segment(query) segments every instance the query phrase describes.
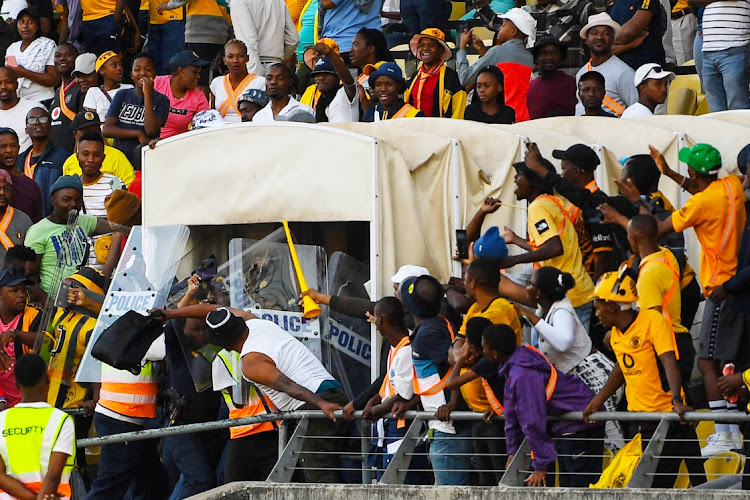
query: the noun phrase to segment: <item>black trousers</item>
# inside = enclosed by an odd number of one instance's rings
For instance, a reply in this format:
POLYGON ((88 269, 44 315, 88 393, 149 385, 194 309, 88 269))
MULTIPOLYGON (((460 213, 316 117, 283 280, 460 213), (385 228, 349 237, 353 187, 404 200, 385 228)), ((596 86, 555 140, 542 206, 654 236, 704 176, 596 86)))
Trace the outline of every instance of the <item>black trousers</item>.
POLYGON ((225 483, 239 481, 265 481, 272 470, 278 458, 278 431, 270 430, 230 440, 228 444, 225 472, 225 483))
MULTIPOLYGON (((344 437, 349 423, 340 417, 335 422, 328 419, 310 419, 306 435, 313 437, 303 439, 302 454, 298 464, 306 469, 303 470, 306 482, 311 483, 323 483, 332 484, 341 482, 338 470, 341 456, 346 444, 344 437)), ((341 389, 330 389, 317 394, 324 400, 343 406, 347 404, 349 399, 341 389)), ((305 404, 299 410, 319 410, 315 405, 305 404)))
POLYGON ((507 460, 507 453, 505 440, 500 438, 504 438, 505 434, 504 429, 504 422, 498 422, 494 421, 489 424, 483 421, 474 423, 472 429, 474 450, 476 454, 476 461, 479 467, 482 472, 479 472, 479 486, 497 486, 503 474, 507 460))

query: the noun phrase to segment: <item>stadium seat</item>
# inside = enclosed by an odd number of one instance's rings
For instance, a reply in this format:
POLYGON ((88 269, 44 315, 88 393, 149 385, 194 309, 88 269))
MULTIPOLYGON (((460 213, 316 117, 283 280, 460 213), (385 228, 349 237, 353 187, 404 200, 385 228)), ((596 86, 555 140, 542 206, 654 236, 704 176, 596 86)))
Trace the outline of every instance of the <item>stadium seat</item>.
POLYGON ((667 113, 671 115, 694 115, 697 110, 698 105, 697 100, 697 94, 693 88, 678 88, 676 89, 670 89, 668 101, 668 108, 667 113))
POLYGON ((453 1, 452 4, 452 10, 450 18, 451 22, 452 21, 458 20, 466 14, 466 3, 453 1))

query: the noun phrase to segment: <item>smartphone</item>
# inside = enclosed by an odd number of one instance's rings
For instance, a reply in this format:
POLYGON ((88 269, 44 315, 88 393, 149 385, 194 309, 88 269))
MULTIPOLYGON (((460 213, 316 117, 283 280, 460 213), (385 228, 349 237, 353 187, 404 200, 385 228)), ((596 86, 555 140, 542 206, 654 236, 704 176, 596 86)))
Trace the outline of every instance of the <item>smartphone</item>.
POLYGON ((9 67, 14 67, 12 68, 18 67, 18 64, 14 55, 6 55, 5 58, 5 65, 9 67))
POLYGON ((456 241, 458 252, 459 258, 466 259, 469 257, 468 244, 466 230, 460 229, 456 231, 456 241))

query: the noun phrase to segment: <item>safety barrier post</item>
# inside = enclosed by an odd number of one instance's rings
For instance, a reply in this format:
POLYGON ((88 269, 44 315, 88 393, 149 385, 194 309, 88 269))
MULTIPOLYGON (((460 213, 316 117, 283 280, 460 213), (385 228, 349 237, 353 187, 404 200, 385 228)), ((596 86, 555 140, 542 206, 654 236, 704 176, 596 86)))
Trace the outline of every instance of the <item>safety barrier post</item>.
POLYGON ((416 446, 422 426, 423 421, 419 418, 414 418, 401 443, 385 471, 380 481, 381 484, 403 484, 405 480, 414 450, 416 446))
POLYGON ((300 455, 303 441, 308 427, 309 421, 308 417, 303 417, 298 423, 296 428, 283 451, 280 455, 273 469, 266 480, 270 482, 285 483, 290 482, 300 455))
POLYGON ((360 442, 361 448, 362 470, 362 484, 372 484, 372 469, 368 462, 368 457, 371 438, 371 432, 372 426, 361 420, 360 431, 361 437, 360 442))
POLYGON ((499 484, 505 486, 523 486, 526 474, 524 471, 530 470, 531 464, 530 455, 531 451, 526 439, 524 439, 522 443, 514 455, 512 461, 503 475, 499 484))
POLYGON ((652 484, 655 472, 658 466, 660 456, 664 445, 664 441, 669 430, 670 423, 667 419, 662 419, 652 436, 649 443, 643 452, 642 457, 632 475, 628 483, 627 488, 650 488, 652 484))

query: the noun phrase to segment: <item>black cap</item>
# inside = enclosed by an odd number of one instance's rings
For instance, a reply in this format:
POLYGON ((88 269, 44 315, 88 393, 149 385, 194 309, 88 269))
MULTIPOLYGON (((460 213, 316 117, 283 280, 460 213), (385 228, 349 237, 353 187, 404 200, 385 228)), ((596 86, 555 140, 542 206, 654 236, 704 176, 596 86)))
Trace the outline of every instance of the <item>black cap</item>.
POLYGON ((440 313, 441 305, 441 297, 438 297, 433 300, 421 297, 417 292, 417 284, 423 280, 432 281, 434 285, 442 291, 442 286, 437 279, 429 275, 423 275, 418 277, 409 277, 401 283, 400 288, 402 301, 407 311, 422 319, 426 319, 434 317, 440 313))
POLYGON ((171 73, 181 67, 192 66, 202 67, 211 64, 207 61, 203 60, 192 50, 184 50, 179 52, 172 57, 169 62, 169 69, 171 73))
POLYGON ((82 111, 76 115, 71 123, 71 130, 74 131, 87 127, 91 125, 101 125, 101 122, 97 113, 90 111, 82 111))
POLYGON ((538 38, 534 46, 531 51, 534 58, 536 58, 540 49, 545 46, 549 45, 553 45, 557 47, 563 59, 567 54, 568 47, 556 37, 546 34, 538 38))
MULTIPOLYGON (((513 163, 513 166, 517 172, 522 174, 530 180, 537 181, 535 182, 545 183, 546 178, 542 179, 535 171, 529 168, 525 161, 513 163)), ((548 160, 544 158, 541 158, 541 163, 547 170, 551 172, 556 172, 553 164, 548 160)))
POLYGON ((35 283, 31 280, 26 278, 22 271, 15 269, 9 269, 4 271, 0 275, 0 287, 12 287, 21 284, 33 285, 35 283))
POLYGON ((601 162, 597 154, 589 147, 583 144, 576 144, 565 150, 554 150, 552 156, 557 159, 570 161, 571 163, 585 171, 593 172, 601 162))
POLYGON ((243 331, 246 326, 243 319, 233 314, 226 308, 222 307, 208 313, 205 321, 208 328, 211 332, 211 336, 218 338, 231 338, 236 337, 238 333, 243 331))

